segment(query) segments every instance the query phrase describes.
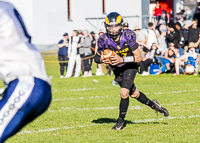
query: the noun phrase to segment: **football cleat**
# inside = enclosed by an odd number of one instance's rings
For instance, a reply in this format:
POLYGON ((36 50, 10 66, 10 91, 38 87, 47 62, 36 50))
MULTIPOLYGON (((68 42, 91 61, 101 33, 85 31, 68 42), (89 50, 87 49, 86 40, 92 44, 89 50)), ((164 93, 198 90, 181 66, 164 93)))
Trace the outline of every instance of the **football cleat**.
POLYGON ((112 128, 112 130, 119 130, 123 129, 124 121, 124 119, 120 118, 119 119, 118 117, 117 122, 112 128))
POLYGON ((169 114, 168 110, 160 105, 156 99, 153 99, 152 101, 154 104, 155 105, 151 108, 153 109, 157 112, 160 112, 163 116, 168 117, 169 115, 169 114))

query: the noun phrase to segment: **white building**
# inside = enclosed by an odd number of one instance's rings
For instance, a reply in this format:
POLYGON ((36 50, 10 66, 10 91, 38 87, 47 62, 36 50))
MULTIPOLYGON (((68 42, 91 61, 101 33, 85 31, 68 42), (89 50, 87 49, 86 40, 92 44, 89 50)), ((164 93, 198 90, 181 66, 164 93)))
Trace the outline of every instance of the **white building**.
POLYGON ((97 33, 98 30, 104 28, 104 24, 103 23, 104 19, 108 13, 113 12, 117 12, 123 16, 125 21, 128 21, 130 29, 133 29, 136 25, 140 27, 147 25, 148 19, 144 18, 145 16, 149 16, 149 8, 150 0, 3 0, 13 3, 21 15, 27 28, 29 33, 32 37, 32 43, 37 45, 39 47, 43 45, 51 45, 55 46, 62 37, 63 33, 68 32, 71 37, 72 30, 88 30, 89 32, 93 31, 97 33))
MULTIPOLYGON (((77 29, 92 31, 97 32, 99 28, 104 28, 103 23, 104 19, 91 19, 85 20, 88 18, 105 18, 108 13, 113 12, 117 12, 124 16, 137 16, 141 17, 142 13, 142 1, 148 6, 149 0, 3 0, 13 3, 21 15, 29 32, 32 37, 32 43, 42 45, 56 44, 62 37, 63 33, 68 32, 71 36, 72 30, 77 29)), ((131 17, 133 18, 123 18, 128 21, 130 26, 132 29, 137 25, 141 26, 141 19, 131 17)))

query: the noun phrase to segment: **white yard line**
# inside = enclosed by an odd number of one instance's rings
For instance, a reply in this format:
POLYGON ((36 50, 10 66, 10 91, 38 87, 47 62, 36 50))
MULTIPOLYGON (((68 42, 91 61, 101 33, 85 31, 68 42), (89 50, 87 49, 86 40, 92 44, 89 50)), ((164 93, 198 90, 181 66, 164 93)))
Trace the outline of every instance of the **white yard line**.
MULTIPOLYGON (((68 110, 107 110, 118 109, 119 107, 117 106, 115 107, 108 107, 94 108, 83 108, 69 107, 61 107, 61 109, 57 110, 48 110, 51 112, 58 112, 68 110)), ((167 106, 182 105, 192 104, 200 102, 200 100, 198 101, 192 101, 184 103, 178 103, 166 104, 162 104, 160 105, 167 106)), ((142 106, 129 106, 129 110, 133 110, 142 109, 142 106)))
MULTIPOLYGON (((53 102, 58 101, 62 101, 69 100, 67 101, 72 100, 81 100, 85 99, 87 98, 82 97, 78 97, 80 98, 69 98, 57 99, 53 99, 53 102)), ((101 98, 108 98, 108 96, 90 96, 92 97, 86 97, 88 98, 86 99, 90 98, 88 99, 101 98)))
POLYGON ((149 122, 160 121, 162 121, 167 119, 168 120, 177 119, 181 119, 192 118, 196 118, 200 117, 200 115, 196 115, 188 116, 190 115, 187 116, 173 117, 162 118, 156 119, 152 119, 154 118, 150 119, 139 120, 131 121, 134 123, 149 122))
POLYGON ((36 131, 31 131, 25 130, 18 133, 19 134, 27 134, 34 133, 45 132, 49 132, 59 130, 63 130, 75 128, 80 127, 86 127, 95 125, 97 124, 90 124, 88 125, 84 125, 86 126, 81 125, 72 127, 62 127, 56 128, 44 129, 40 129, 36 131))
MULTIPOLYGON (((81 91, 92 90, 101 89, 112 88, 114 87, 102 87, 100 88, 85 88, 79 89, 81 88, 75 89, 67 89, 61 90, 64 91, 81 91)), ((60 90, 54 90, 51 92, 60 92, 62 91, 60 90)))
MULTIPOLYGON (((57 99, 53 99, 53 102, 58 101, 62 101, 69 100, 67 101, 74 100, 80 100, 87 99, 102 98, 107 98, 110 96, 92 96, 90 97, 86 97, 88 98, 83 97, 73 98, 69 98, 57 99)), ((195 92, 200 91, 198 89, 194 89, 190 91, 184 90, 175 91, 167 92, 159 92, 149 93, 144 93, 149 95, 150 94, 166 94, 171 93, 172 94, 176 93, 191 92, 195 92)), ((80 91, 80 89, 76 90, 74 89, 71 91, 80 91)), ((83 89, 81 90, 85 90, 87 89, 83 89)))
MULTIPOLYGON (((59 110, 49 110, 50 112, 54 112, 68 110, 109 110, 116 109, 120 108, 117 106, 115 107, 108 107, 94 108, 83 108, 69 107, 61 107, 61 109, 59 110)), ((130 105, 129 110, 141 109, 141 107, 139 106, 131 106, 130 105)))
MULTIPOLYGON (((71 89, 58 90, 54 90, 51 92, 57 92, 70 91, 82 91, 93 90, 97 90, 102 89, 113 88, 117 86, 110 86, 112 87, 108 87, 94 88, 85 88, 71 89)), ((175 91, 175 93, 178 92, 186 92, 186 90, 182 90, 184 91, 175 91)), ((174 91, 170 92, 168 93, 174 93, 172 92, 174 91)), ((177 85, 179 85, 178 83, 177 85)), ((143 86, 145 86, 144 84, 143 86)), ((118 85, 117 87, 119 87, 118 85)), ((184 85, 185 85, 185 84, 184 83, 184 85)), ((197 88, 197 90, 198 90, 198 89, 197 88)), ((159 93, 159 92, 158 91, 158 93, 159 93)))
MULTIPOLYGON (((40 129, 35 131, 25 130, 18 133, 19 134, 29 134, 33 133, 48 132, 60 130, 65 130, 75 128, 80 128, 92 126, 97 125, 104 125, 102 124, 90 124, 88 125, 83 125, 68 127, 60 127, 54 128, 44 129, 40 129)), ((156 119, 155 118, 149 119, 140 120, 130 121, 133 123, 137 123, 150 122, 161 121, 166 120, 181 119, 192 118, 196 118, 200 117, 200 115, 195 115, 189 116, 191 115, 185 115, 187 116, 173 117, 162 118, 156 119)))

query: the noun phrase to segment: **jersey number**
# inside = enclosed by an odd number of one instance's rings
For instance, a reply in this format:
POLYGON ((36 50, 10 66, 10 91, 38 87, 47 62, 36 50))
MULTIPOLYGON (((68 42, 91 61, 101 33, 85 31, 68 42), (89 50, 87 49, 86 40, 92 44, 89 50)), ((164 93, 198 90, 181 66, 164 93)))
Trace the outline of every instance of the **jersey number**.
POLYGON ((120 56, 121 55, 124 57, 128 56, 127 55, 127 53, 118 53, 116 54, 120 56))
POLYGON ((122 56, 125 57, 127 56, 127 53, 121 53, 122 56))

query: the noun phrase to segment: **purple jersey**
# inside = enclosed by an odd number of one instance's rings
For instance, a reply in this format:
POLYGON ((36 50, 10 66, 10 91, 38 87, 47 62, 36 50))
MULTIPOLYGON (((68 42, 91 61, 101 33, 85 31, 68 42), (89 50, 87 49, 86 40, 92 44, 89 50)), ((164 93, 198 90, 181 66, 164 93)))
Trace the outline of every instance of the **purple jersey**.
MULTIPOLYGON (((99 37, 97 44, 98 44, 98 50, 103 51, 106 49, 109 49, 113 51, 118 55, 122 57, 130 56, 134 56, 133 55, 132 51, 136 50, 138 48, 138 44, 136 42, 136 35, 133 31, 128 29, 124 29, 120 38, 120 43, 118 46, 107 33, 105 33, 99 37)), ((124 65, 125 65, 125 64, 121 64, 117 66, 124 65)))

